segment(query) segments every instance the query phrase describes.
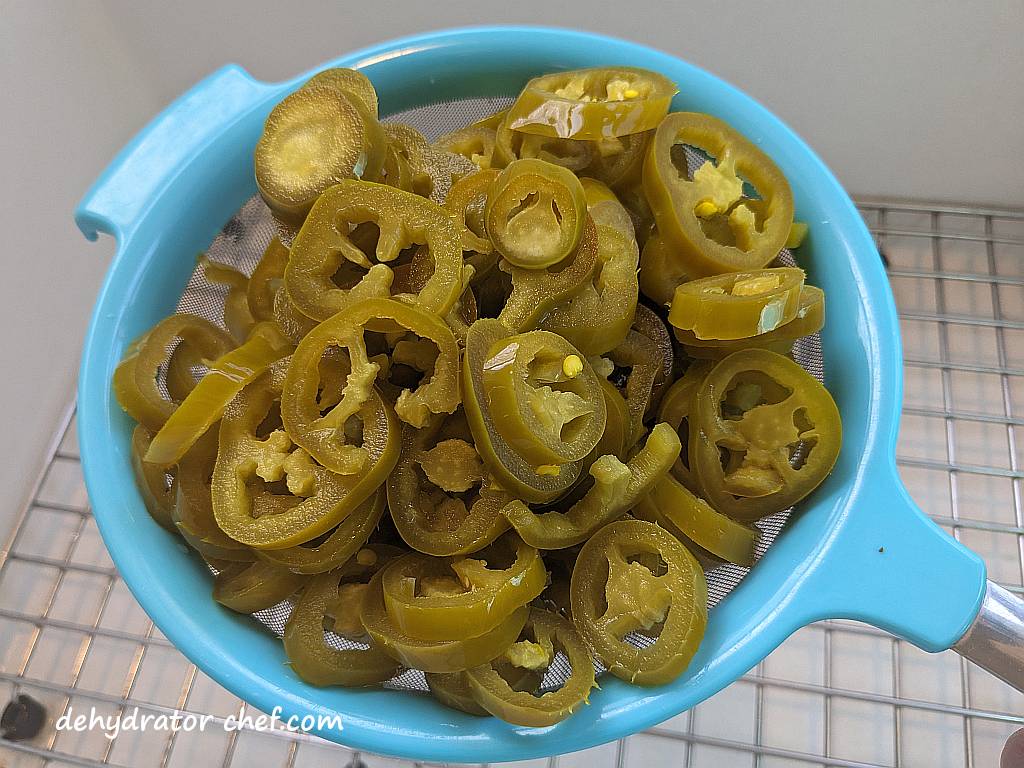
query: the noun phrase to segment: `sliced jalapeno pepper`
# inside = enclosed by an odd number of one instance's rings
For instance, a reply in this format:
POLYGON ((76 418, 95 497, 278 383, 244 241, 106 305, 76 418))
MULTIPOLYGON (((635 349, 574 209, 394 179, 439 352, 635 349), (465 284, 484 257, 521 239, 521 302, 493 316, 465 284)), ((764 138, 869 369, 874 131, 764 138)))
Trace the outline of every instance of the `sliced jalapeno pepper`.
POLYGON ((458 672, 487 662, 500 655, 515 641, 527 619, 529 609, 524 605, 501 617, 495 626, 479 634, 446 640, 427 640, 409 635, 394 622, 392 613, 386 609, 386 596, 382 586, 382 577, 385 572, 379 572, 372 579, 363 601, 362 620, 367 632, 376 644, 405 665, 429 672, 458 672))
POLYGON ((646 498, 639 503, 638 509, 651 508, 643 518, 660 524, 676 536, 691 541, 716 557, 731 563, 749 567, 753 564, 758 535, 754 528, 735 521, 716 511, 704 500, 694 494, 680 482, 670 475, 659 480, 646 498))
POLYGON ((499 174, 497 170, 486 169, 466 176, 458 180, 452 187, 443 207, 464 224, 468 232, 463 235, 463 249, 485 255, 493 253, 493 246, 487 234, 485 211, 488 191, 499 174))
POLYGON ((582 463, 577 461, 549 467, 538 473, 540 468, 520 456, 501 434, 490 411, 483 376, 484 368, 494 346, 511 335, 509 329, 499 321, 491 319, 481 319, 471 326, 467 335, 462 375, 463 393, 466 416, 473 435, 475 446, 485 466, 498 485, 513 496, 534 503, 543 503, 554 500, 570 489, 580 474, 582 463))
POLYGON ((355 446, 345 432, 347 422, 371 396, 379 365, 369 360, 363 333, 371 323, 377 329, 411 331, 436 346, 438 352, 431 376, 414 390, 402 390, 394 407, 401 419, 415 426, 423 426, 431 413, 453 412, 459 403, 459 350, 454 335, 441 319, 414 306, 387 299, 368 299, 349 306, 315 328, 300 343, 292 356, 285 379, 281 406, 284 425, 290 435, 324 466, 344 474, 359 472, 370 454, 363 435, 364 446, 355 446), (349 371, 346 385, 338 402, 325 404, 318 397, 320 381, 319 362, 332 347, 347 351, 349 371), (324 416, 325 406, 330 408, 324 416))
POLYGON ((541 160, 517 160, 508 165, 493 182, 487 197, 485 216, 487 232, 496 249, 514 266, 526 269, 540 269, 554 266, 575 252, 580 243, 586 220, 586 198, 580 181, 571 171, 541 160))
POLYGON ((747 272, 729 273, 683 283, 676 288, 668 318, 670 323, 677 328, 692 331, 698 339, 732 340, 752 337, 770 332, 794 319, 799 308, 799 299, 805 276, 801 269, 784 267, 747 272))
POLYGON ((684 374, 666 392, 659 407, 658 420, 669 424, 677 432, 683 445, 679 458, 672 468, 672 474, 691 490, 699 490, 699 484, 690 465, 689 454, 690 419, 697 391, 712 366, 711 362, 698 360, 690 363, 684 374))
POLYGON ((172 516, 175 492, 175 483, 168 483, 167 468, 145 462, 144 457, 152 438, 150 432, 140 423, 133 430, 131 442, 131 461, 141 496, 148 512, 157 523, 169 531, 175 532, 172 516))
POLYGON ((412 637, 433 641, 445 641, 476 636, 490 631, 505 621, 514 610, 528 603, 540 594, 546 585, 547 575, 540 553, 511 534, 476 555, 449 559, 416 554, 407 555, 389 564, 382 576, 383 598, 391 621, 396 628, 412 637))
POLYGON ((545 331, 531 331, 503 339, 492 346, 482 368, 483 389, 491 418, 505 441, 523 458, 535 465, 561 465, 585 458, 598 442, 604 431, 606 419, 605 405, 596 374, 590 364, 572 345, 559 335, 545 331))
POLYGON ((617 187, 616 194, 620 201, 629 213, 633 221, 637 241, 642 250, 649 237, 656 231, 655 226, 654 215, 646 196, 642 183, 637 182, 617 187))
POLYGON ((656 685, 672 681, 688 666, 703 637, 707 619, 707 587, 703 571, 691 553, 675 538, 655 524, 637 520, 625 520, 608 524, 583 545, 574 567, 571 583, 573 621, 587 644, 614 675, 629 682, 642 685, 656 685), (643 631, 648 634, 660 626, 653 643, 644 647, 633 646, 624 637, 632 632, 643 631), (642 561, 643 556, 656 556, 664 568, 664 572, 652 572, 642 561))
POLYGON ((540 322, 541 328, 563 336, 586 356, 603 355, 624 342, 632 323, 638 295, 637 265, 639 255, 635 239, 610 226, 597 225, 598 256, 598 264, 592 276, 579 293, 552 309, 540 322))
POLYGON ((452 673, 426 673, 425 678, 431 694, 444 705, 456 710, 469 714, 479 716, 489 716, 487 710, 477 704, 472 694, 467 675, 463 672, 456 672, 452 673))
POLYGON ((251 614, 274 606, 286 599, 296 591, 308 578, 270 564, 258 560, 250 563, 235 563, 230 565, 216 576, 213 591, 214 600, 230 609, 243 614, 251 614))
POLYGON ((283 639, 285 651, 292 668, 300 678, 313 685, 320 686, 338 685, 349 686, 364 686, 377 684, 390 678, 399 671, 399 664, 372 643, 365 649, 337 649, 327 646, 324 631, 324 621, 330 604, 338 595, 339 572, 329 572, 315 577, 307 583, 285 627, 283 639))
MULTIPOLYGON (((298 310, 288 293, 286 287, 282 284, 278 289, 275 295, 273 308, 275 320, 284 334, 296 345, 317 325, 317 321, 310 318, 298 310)), ((380 273, 376 273, 375 277, 380 278, 380 273)), ((387 277, 385 272, 385 282, 387 277)))
POLYGON ((559 689, 536 697, 531 691, 517 691, 499 670, 510 660, 508 656, 500 661, 475 667, 466 673, 474 700, 494 716, 511 723, 531 727, 546 727, 565 719, 588 700, 589 692, 595 685, 594 669, 587 648, 571 623, 561 616, 538 608, 532 608, 521 635, 522 639, 513 646, 516 652, 510 654, 515 660, 539 671, 552 665, 558 650, 565 654, 571 667, 571 675, 559 689))
POLYGON ((462 176, 473 172, 478 169, 471 161, 463 156, 431 147, 423 135, 416 129, 409 125, 391 122, 383 127, 391 145, 402 160, 408 164, 411 174, 411 192, 427 198, 439 205, 443 204, 446 195, 452 183, 462 176))
POLYGON ((643 248, 640 259, 639 286, 644 295, 661 306, 667 306, 671 303, 677 287, 691 279, 686 266, 677 256, 668 242, 655 231, 648 238, 643 248))
POLYGON ((347 68, 332 68, 321 71, 314 76, 302 87, 306 88, 319 87, 329 87, 346 94, 358 97, 361 103, 374 117, 378 117, 378 97, 374 87, 369 79, 360 71, 347 68))
POLYGON ((749 521, 786 509, 813 491, 828 475, 837 459, 841 441, 842 427, 839 412, 829 392, 794 361, 763 349, 746 349, 730 355, 713 367, 696 394, 690 440, 690 459, 706 499, 717 510, 737 520, 749 521))
POLYGON ((458 555, 476 551, 489 544, 509 528, 500 511, 512 500, 511 496, 499 488, 484 471, 461 410, 449 417, 433 416, 424 428, 418 430, 408 425, 403 429, 403 441, 399 462, 387 480, 388 504, 392 520, 405 543, 417 551, 436 556, 458 555))
POLYGON ((492 160, 495 148, 496 133, 494 128, 479 126, 468 126, 441 136, 435 141, 434 147, 442 151, 460 155, 471 161, 477 168, 484 170, 492 167, 492 160))
POLYGON ((248 279, 244 274, 229 266, 211 260, 204 255, 200 257, 200 265, 207 280, 214 284, 223 286, 228 290, 224 301, 223 318, 224 324, 235 341, 240 344, 246 341, 255 321, 249 309, 247 296, 248 286, 248 279))
POLYGON ((821 330, 824 324, 824 292, 814 286, 804 285, 800 292, 799 305, 795 317, 790 321, 769 332, 744 339, 726 340, 712 340, 698 339, 693 332, 675 329, 676 338, 692 358, 721 359, 736 351, 749 348, 764 348, 787 356, 793 343, 798 339, 821 330))
POLYGON ((268 245, 248 281, 246 293, 250 313, 256 321, 267 321, 274 320, 274 296, 283 283, 284 272, 289 258, 289 250, 276 235, 268 245))
POLYGON ((597 264, 598 245, 596 228, 588 214, 582 238, 574 254, 554 267, 546 269, 524 269, 505 262, 499 262, 499 268, 508 271, 511 276, 512 290, 498 316, 499 320, 507 327, 514 331, 531 330, 554 307, 582 291, 592 276, 597 264))
POLYGON ((304 543, 328 531, 342 521, 380 486, 397 459, 399 433, 391 407, 375 391, 355 416, 361 421, 364 444, 370 456, 363 474, 345 476, 330 471, 314 461, 304 449, 297 448, 284 430, 263 427, 280 398, 280 383, 283 376, 279 365, 242 390, 225 411, 220 428, 218 453, 212 481, 213 510, 218 526, 235 540, 255 548, 280 549, 304 543))
POLYGON ((512 130, 506 118, 496 127, 495 148, 492 158, 492 167, 502 168, 518 159, 536 159, 557 165, 574 172, 581 172, 592 164, 594 155, 594 144, 590 142, 532 135, 512 130))
POLYGON ((382 274, 383 264, 399 265, 402 252, 421 245, 427 248, 434 267, 433 273, 414 298, 427 311, 443 314, 452 306, 462 289, 460 282, 462 263, 460 231, 450 215, 436 205, 415 195, 389 186, 349 180, 335 185, 318 199, 294 241, 285 274, 285 284, 290 298, 302 313, 317 320, 324 320, 360 298, 387 297, 391 281, 382 274), (360 227, 360 223, 379 231, 375 244, 371 239, 365 250, 357 245, 360 236, 375 231, 360 227), (335 280, 340 280, 348 287, 339 287, 335 280), (378 264, 370 262, 371 254, 378 264))
POLYGON ((620 188, 639 184, 642 179, 642 167, 648 144, 653 135, 653 131, 641 132, 620 137, 595 141, 592 161, 581 173, 602 182, 610 187, 620 188))
POLYGON ((773 161, 752 143, 722 121, 707 114, 682 112, 671 114, 661 122, 649 147, 644 166, 643 186, 657 222, 659 233, 678 250, 688 269, 697 276, 762 268, 772 261, 785 244, 793 218, 793 201, 788 182, 773 161), (691 175, 673 162, 673 147, 679 144, 692 145, 717 159, 706 162, 691 175), (748 205, 743 193, 743 179, 749 180, 760 197, 760 216, 748 205))
POLYGON ((625 237, 635 241, 635 233, 632 219, 629 213, 608 185, 597 179, 588 177, 579 179, 584 190, 588 212, 597 226, 608 226, 618 230, 625 237))
POLYGON ((247 341, 240 346, 208 364, 208 371, 171 415, 153 438, 145 458, 150 463, 166 466, 177 462, 212 425, 219 420, 225 408, 238 392, 277 360, 291 353, 292 345, 280 332, 275 323, 264 322, 255 327, 247 341))
POLYGON ((178 531, 188 544, 205 558, 231 562, 251 562, 254 558, 253 550, 228 536, 218 526, 213 513, 211 484, 218 447, 219 428, 215 425, 209 429, 177 463, 171 518, 178 531))
POLYGON ((677 91, 675 84, 656 72, 632 67, 608 67, 577 70, 543 75, 528 82, 509 111, 508 118, 510 128, 528 133, 562 138, 598 140, 638 133, 655 128, 667 114, 672 98, 677 91))
POLYGON ((378 122, 359 99, 330 85, 307 85, 283 100, 271 111, 255 150, 256 182, 263 199, 279 215, 290 221, 301 220, 324 190, 345 179, 378 177, 383 164, 386 140, 378 122))
POLYGON ((653 340, 635 330, 630 330, 623 342, 608 353, 608 357, 612 360, 618 370, 625 372, 625 383, 620 388, 625 398, 630 417, 630 445, 634 444, 644 432, 643 423, 664 378, 664 350, 653 340))
POLYGON ((190 314, 180 313, 165 318, 130 346, 113 374, 113 388, 119 404, 131 417, 154 433, 158 432, 179 405, 161 392, 158 386, 158 371, 168 359, 169 349, 175 344, 189 348, 189 360, 213 360, 221 357, 236 346, 229 334, 206 320, 190 314))
POLYGON ((659 478, 664 477, 680 454, 680 442, 678 436, 668 425, 658 423, 652 431, 644 447, 625 464, 612 455, 605 455, 593 462, 589 471, 595 482, 583 498, 565 512, 555 511, 537 514, 521 501, 513 501, 504 512, 513 526, 525 542, 542 549, 559 549, 580 544, 604 525, 625 513, 650 491, 659 478))
POLYGON ((301 574, 315 574, 327 572, 343 565, 360 551, 381 520, 385 507, 385 493, 381 488, 345 517, 324 541, 314 546, 299 545, 282 549, 265 549, 256 551, 257 558, 274 565, 301 574))

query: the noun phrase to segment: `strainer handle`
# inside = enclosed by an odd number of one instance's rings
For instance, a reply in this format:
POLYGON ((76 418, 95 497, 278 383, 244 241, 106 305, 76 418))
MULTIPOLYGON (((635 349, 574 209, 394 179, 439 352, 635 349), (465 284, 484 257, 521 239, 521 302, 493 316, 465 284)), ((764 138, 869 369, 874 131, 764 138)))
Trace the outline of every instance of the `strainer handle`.
POLYGON ((1019 690, 1024 690, 1024 600, 989 580, 981 608, 976 619, 961 639, 954 645, 954 649, 963 656, 1019 690))
MULTIPOLYGON (((131 237, 145 211, 171 187, 173 181, 188 164, 202 160, 202 150, 252 109, 263 106, 267 111, 288 85, 260 83, 237 65, 228 65, 208 76, 176 100, 154 119, 117 155, 83 198, 75 212, 76 224, 88 239, 95 240, 100 232, 114 236, 121 245, 131 237)), ((257 136, 239 136, 237 140, 255 142, 257 136)))

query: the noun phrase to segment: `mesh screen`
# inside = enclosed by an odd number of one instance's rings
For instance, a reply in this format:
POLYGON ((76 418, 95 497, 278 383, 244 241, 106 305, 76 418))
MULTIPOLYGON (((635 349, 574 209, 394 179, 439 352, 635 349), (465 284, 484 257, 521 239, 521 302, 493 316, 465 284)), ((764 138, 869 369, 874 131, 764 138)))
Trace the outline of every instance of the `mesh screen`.
MULTIPOLYGON (((273 237, 280 234, 287 243, 292 233, 283 230, 258 195, 247 201, 226 224, 210 245, 207 254, 211 260, 231 266, 249 275, 273 237)), ((387 117, 383 122, 404 122, 415 127, 431 140, 510 105, 512 98, 492 97, 431 104, 387 117)), ((223 308, 228 288, 206 281, 201 268, 196 268, 177 306, 177 311, 195 314, 223 327, 223 308)), ((712 608, 729 594, 749 572, 748 568, 726 563, 708 572, 708 607, 712 608)), ((821 382, 825 374, 819 334, 798 341, 793 350, 796 361, 821 382)), ((780 533, 789 515, 789 510, 762 519, 755 524, 761 533, 755 557, 760 558, 780 533)), ((292 602, 286 601, 257 613, 252 616, 271 632, 280 637, 293 607, 292 602)), ((384 685, 389 688, 406 690, 427 691, 424 674, 417 670, 405 670, 384 685)), ((564 656, 558 655, 545 677, 542 689, 549 690, 557 687, 567 679, 571 669, 564 656)), ((329 644, 339 649, 361 647, 357 643, 328 632, 324 635, 329 644)), ((688 148, 687 161, 690 173, 704 161, 705 157, 688 148)), ((789 251, 783 251, 777 259, 777 266, 795 266, 795 261, 789 251)), ((653 641, 635 633, 629 639, 637 645, 646 645, 653 641)))

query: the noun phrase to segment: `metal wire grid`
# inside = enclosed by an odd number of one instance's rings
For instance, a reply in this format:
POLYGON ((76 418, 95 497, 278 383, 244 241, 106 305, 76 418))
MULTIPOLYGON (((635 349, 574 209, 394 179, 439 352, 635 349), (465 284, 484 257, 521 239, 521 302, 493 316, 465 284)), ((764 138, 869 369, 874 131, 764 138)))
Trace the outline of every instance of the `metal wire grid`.
MULTIPOLYGON (((51 723, 31 742, 0 742, 0 768, 71 765, 81 766, 280 765, 292 768, 321 765, 407 766, 412 764, 350 751, 299 732, 217 729, 244 705, 188 663, 155 628, 127 592, 100 541, 81 481, 72 407, 66 412, 28 504, 0 556, 0 702, 24 691, 47 705, 51 723), (213 715, 212 728, 201 733, 124 732, 112 740, 97 732, 56 732, 52 722, 70 706, 110 714, 132 711, 170 715, 174 710, 213 715)), ((888 260, 904 333, 907 388, 898 463, 910 491, 937 522, 986 558, 991 576, 1013 591, 1024 594, 1024 512, 1020 436, 1024 427, 1024 213, 865 200, 860 209, 888 260)), ((952 653, 929 655, 872 627, 833 620, 803 629, 749 674, 707 702, 647 732, 599 748, 532 763, 546 768, 661 766, 809 766, 993 766, 1004 738, 1024 723, 1024 697, 952 653)))

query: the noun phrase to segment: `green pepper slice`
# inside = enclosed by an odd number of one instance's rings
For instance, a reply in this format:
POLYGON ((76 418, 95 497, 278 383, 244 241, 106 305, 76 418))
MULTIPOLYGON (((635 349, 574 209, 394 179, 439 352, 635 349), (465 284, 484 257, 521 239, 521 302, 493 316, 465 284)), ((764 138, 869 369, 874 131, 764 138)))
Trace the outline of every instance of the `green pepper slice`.
POLYGON ((508 328, 498 320, 484 318, 474 323, 467 333, 462 375, 463 394, 465 410, 476 448, 488 472, 499 486, 515 497, 534 503, 545 503, 561 496, 573 486, 582 469, 582 463, 577 461, 549 467, 538 473, 540 468, 520 456, 501 434, 490 411, 483 375, 485 365, 494 346, 512 335, 508 328))
POLYGON ((324 86, 335 89, 345 94, 357 97, 361 103, 374 117, 378 117, 378 97, 374 87, 368 77, 358 70, 346 68, 331 68, 322 71, 313 76, 303 87, 308 88, 324 86))
POLYGON ((435 141, 434 147, 442 151, 460 155, 471 161, 478 169, 485 170, 491 168, 495 149, 496 135, 496 129, 482 126, 468 126, 441 136, 435 141))
POLYGON ((624 514, 649 492, 660 478, 666 475, 678 457, 681 445, 678 436, 667 424, 657 424, 651 432, 645 445, 625 465, 613 455, 604 455, 594 461, 589 471, 595 482, 583 498, 565 512, 554 511, 537 514, 521 501, 515 501, 506 508, 505 514, 522 539, 533 546, 546 550, 566 548, 582 543, 604 525, 624 514))
POLYGON ((240 344, 246 341, 255 322, 248 305, 248 279, 244 274, 229 266, 211 260, 203 254, 199 261, 205 277, 210 283, 226 287, 227 291, 224 302, 223 317, 224 324, 235 341, 240 344))
MULTIPOLYGON (((491 255, 493 251, 493 246, 488 236, 485 212, 488 192, 500 173, 496 170, 486 169, 463 177, 454 183, 446 199, 443 207, 465 226, 467 232, 463 232, 463 250, 482 256, 491 255)), ((477 269, 477 277, 481 276, 480 264, 471 259, 470 263, 477 269)), ((496 259, 491 259, 492 266, 496 259)))
POLYGON ((617 189, 641 184, 643 163, 649 141, 653 136, 653 130, 616 138, 606 139, 594 142, 593 161, 580 173, 617 189))
POLYGON ((805 284, 801 290, 796 315, 792 320, 766 333, 744 339, 728 340, 712 340, 698 339, 693 332, 675 329, 676 338, 690 357, 719 360, 741 349, 756 348, 764 348, 787 356, 793 343, 800 338, 817 332, 823 327, 825 303, 823 291, 816 287, 805 284))
POLYGON ((395 623, 393 615, 386 607, 386 596, 381 578, 387 573, 386 569, 374 576, 364 597, 362 609, 363 625, 373 641, 404 665, 428 672, 457 672, 486 663, 503 653, 516 639, 527 620, 529 609, 522 605, 503 616, 495 626, 479 634, 446 640, 427 640, 409 635, 395 623))
POLYGON ((597 140, 618 137, 654 129, 666 115, 677 89, 674 83, 658 73, 634 67, 601 67, 542 75, 529 81, 509 111, 508 119, 511 129, 539 135, 575 139, 597 140))
POLYGON ((460 177, 476 171, 477 167, 466 157, 432 147, 418 130, 408 124, 390 123, 384 126, 385 134, 398 156, 408 164, 411 175, 411 192, 429 199, 438 205, 443 204, 446 195, 452 183, 460 177))
POLYGON ((535 465, 560 465, 584 459, 597 444, 605 428, 606 416, 604 399, 599 389, 598 378, 590 364, 569 342, 557 334, 538 330, 505 338, 491 346, 482 371, 483 389, 490 416, 504 440, 523 458, 535 465))
POLYGON ((219 527, 214 518, 211 485, 218 447, 219 428, 215 425, 209 429, 181 459, 176 468, 171 518, 182 538, 205 558, 231 562, 251 562, 254 558, 252 550, 228 536, 219 527))
POLYGON ((212 480, 213 509, 218 526, 235 540, 258 549, 282 549, 306 542, 330 530, 341 522, 380 486, 397 459, 399 429, 389 404, 375 391, 355 416, 361 421, 364 444, 371 455, 365 470, 361 475, 339 475, 316 463, 304 449, 294 446, 286 431, 263 426, 281 398, 282 365, 278 365, 242 390, 224 412, 219 434, 219 447, 212 480))
POLYGON ((575 252, 581 241, 586 220, 586 199, 580 180, 569 170, 542 160, 528 159, 514 161, 501 171, 493 183, 487 197, 485 216, 487 232, 495 247, 511 265, 527 269, 540 269, 554 266, 575 252))
POLYGON ((607 356, 619 370, 628 371, 622 388, 630 418, 630 445, 634 445, 643 433, 645 416, 652 407, 664 381, 664 362, 666 358, 664 349, 654 340, 636 330, 630 330, 623 342, 609 352, 607 356))
POLYGON ((383 597, 391 621, 401 632, 422 640, 445 641, 481 635, 500 625, 516 609, 528 603, 540 594, 546 585, 547 575, 540 553, 511 534, 473 557, 435 558, 419 554, 409 554, 389 564, 382 575, 383 597))
POLYGON ((253 380, 277 360, 291 353, 292 345, 280 332, 275 323, 263 322, 256 326, 245 343, 209 364, 207 372, 171 415, 154 437, 145 456, 147 462, 164 466, 177 462, 192 446, 221 416, 226 406, 242 388, 253 380))
POLYGON ((655 230, 644 244, 640 259, 639 288, 642 293, 660 306, 668 306, 671 302, 678 286, 692 279, 685 265, 665 239, 655 230))
POLYGON ((166 317, 131 345, 113 374, 113 388, 118 402, 128 415, 154 433, 158 432, 178 407, 178 403, 165 396, 158 387, 159 368, 168 360, 168 349, 177 344, 176 354, 183 347, 187 349, 188 361, 212 360, 219 358, 235 347, 234 342, 228 333, 202 318, 187 313, 179 313, 166 317))
POLYGON ((637 509, 647 508, 647 513, 637 515, 660 524, 670 532, 694 543, 717 558, 736 564, 749 567, 753 565, 758 533, 754 528, 735 521, 713 509, 705 500, 698 497, 675 478, 670 475, 659 480, 646 498, 639 503, 637 509))
POLYGON ((583 176, 580 181, 584 191, 588 211, 597 226, 608 226, 618 230, 623 236, 635 241, 635 232, 632 219, 628 211, 608 185, 597 179, 583 176))
POLYGON ((175 528, 172 518, 176 482, 168 482, 167 468, 146 462, 144 457, 152 439, 152 434, 140 423, 133 431, 130 450, 132 467, 135 474, 138 488, 146 508, 152 518, 160 525, 169 531, 174 532, 175 528))
POLYGON ((282 331, 294 344, 298 344, 318 323, 298 310, 287 291, 286 286, 282 283, 275 294, 273 307, 274 319, 282 331))
POLYGON ((256 551, 256 556, 263 561, 299 574, 317 574, 333 570, 343 565, 359 552, 372 534, 383 516, 385 508, 385 493, 381 488, 344 518, 325 540, 313 546, 301 545, 280 549, 265 549, 256 551))
POLYGON ((664 394, 658 412, 658 420, 667 423, 678 432, 682 445, 681 455, 670 472, 690 490, 699 490, 699 484, 690 465, 689 454, 690 419, 696 394, 704 379, 713 366, 709 361, 696 360, 691 362, 685 372, 664 394))
POLYGON ((292 356, 285 379, 281 405, 282 419, 290 436, 326 467, 343 474, 359 473, 369 458, 365 434, 363 446, 353 445, 345 431, 346 423, 371 397, 380 365, 369 359, 363 334, 369 324, 386 331, 411 331, 436 346, 438 353, 430 376, 414 390, 402 390, 394 408, 401 420, 418 427, 425 424, 431 413, 451 413, 457 408, 459 400, 459 350, 455 337, 443 320, 415 306, 388 299, 368 299, 349 306, 315 328, 301 341, 292 356), (347 382, 337 403, 324 404, 318 396, 321 380, 319 365, 326 352, 338 347, 347 353, 349 370, 347 382))
POLYGON ((251 315, 256 322, 275 320, 274 303, 275 295, 283 283, 284 272, 289 258, 289 250, 276 235, 271 240, 249 278, 246 291, 247 304, 251 315))
POLYGON ((505 118, 496 127, 495 148, 492 158, 492 167, 502 168, 518 159, 536 159, 560 166, 576 173, 582 172, 594 162, 594 143, 534 135, 513 130, 505 118))
POLYGON ((674 327, 691 331, 699 340, 731 340, 747 338, 768 333, 793 320, 799 308, 799 300, 805 277, 803 269, 784 267, 747 272, 734 272, 686 282, 677 286, 667 319, 674 327))
POLYGON ((617 187, 616 192, 617 196, 632 218, 638 244, 642 250, 651 235, 656 231, 654 215, 645 193, 641 182, 636 182, 617 187))
POLYGON ((335 571, 316 576, 307 583, 286 625, 283 640, 286 655, 292 668, 300 678, 313 685, 320 686, 338 685, 349 686, 367 686, 383 682, 396 674, 401 667, 393 659, 371 643, 367 649, 336 649, 327 645, 324 630, 324 623, 329 606, 338 596, 339 573, 335 571))
POLYGON ((838 408, 828 391, 804 369, 789 359, 763 349, 749 349, 735 352, 716 364, 697 391, 690 437, 690 459, 706 499, 717 510, 739 521, 750 521, 789 508, 814 490, 829 474, 837 458, 841 444, 842 426, 838 408))
POLYGON ((387 140, 378 122, 358 97, 328 85, 308 84, 280 102, 270 113, 254 153, 257 185, 261 195, 271 209, 287 221, 300 221, 309 211, 319 196, 330 187, 345 179, 378 177, 383 164, 387 140))
POLYGON ((384 184, 347 180, 332 187, 319 197, 293 242, 284 280, 289 296, 299 310, 308 317, 323 321, 361 298, 388 297, 391 280, 388 265, 396 266, 403 262, 403 252, 411 253, 422 245, 428 250, 434 269, 420 291, 411 298, 427 311, 442 315, 453 305, 462 289, 460 278, 462 266, 461 233, 449 214, 435 204, 416 195, 384 184), (374 232, 378 232, 375 243, 371 238, 374 232))
POLYGON ((703 637, 707 621, 707 586, 703 571, 691 553, 669 533, 654 524, 638 520, 624 520, 608 524, 583 545, 574 567, 571 582, 573 620, 585 642, 615 676, 634 684, 657 685, 672 681, 688 666, 703 637), (624 638, 635 631, 655 632, 653 644, 637 648, 624 638), (644 556, 655 556, 663 565, 654 572, 643 563, 644 556))
POLYGON ((494 716, 511 723, 529 727, 547 727, 565 719, 588 700, 589 692, 595 685, 595 673, 588 650, 573 625, 562 616, 537 608, 532 608, 519 640, 500 662, 493 662, 476 667, 467 672, 468 681, 475 701, 494 716), (499 670, 511 660, 538 671, 551 665, 558 651, 564 652, 571 667, 571 675, 559 689, 536 696, 533 692, 516 690, 499 670))
POLYGON ((671 114, 660 124, 648 149, 643 172, 643 186, 656 220, 659 233, 676 248, 691 274, 700 276, 762 268, 775 258, 785 244, 793 218, 793 197, 785 177, 772 160, 755 145, 719 119, 702 113, 679 112, 671 114), (674 163, 673 148, 679 144, 692 145, 717 159, 703 163, 691 176, 674 163), (748 180, 760 197, 757 214, 743 195, 744 179, 748 180))
POLYGON ((512 290, 497 318, 507 327, 514 331, 532 330, 542 318, 556 306, 582 291, 592 276, 597 264, 598 244, 597 231, 592 219, 587 215, 582 239, 574 254, 557 265, 546 269, 523 269, 505 261, 499 262, 499 268, 511 274, 512 290))
POLYGON ((467 675, 463 672, 455 672, 453 673, 426 673, 425 678, 431 694, 440 702, 450 708, 475 716, 489 716, 487 710, 480 706, 473 698, 467 675))
POLYGON ((639 254, 635 239, 610 226, 597 224, 597 266, 591 279, 585 282, 579 293, 552 309, 540 322, 541 328, 563 336, 587 356, 603 355, 624 342, 632 323, 638 295, 637 267, 639 254))
POLYGON ((245 614, 251 614, 274 606, 286 599, 302 586, 308 578, 270 564, 258 560, 250 563, 232 563, 215 577, 213 592, 213 599, 231 610, 245 614))
POLYGON ((404 542, 417 551, 440 557, 467 554, 487 546, 508 529, 508 522, 500 512, 513 498, 496 486, 483 467, 465 421, 464 413, 458 410, 452 417, 434 416, 423 429, 404 427, 399 461, 387 480, 388 505, 392 520, 404 542))

